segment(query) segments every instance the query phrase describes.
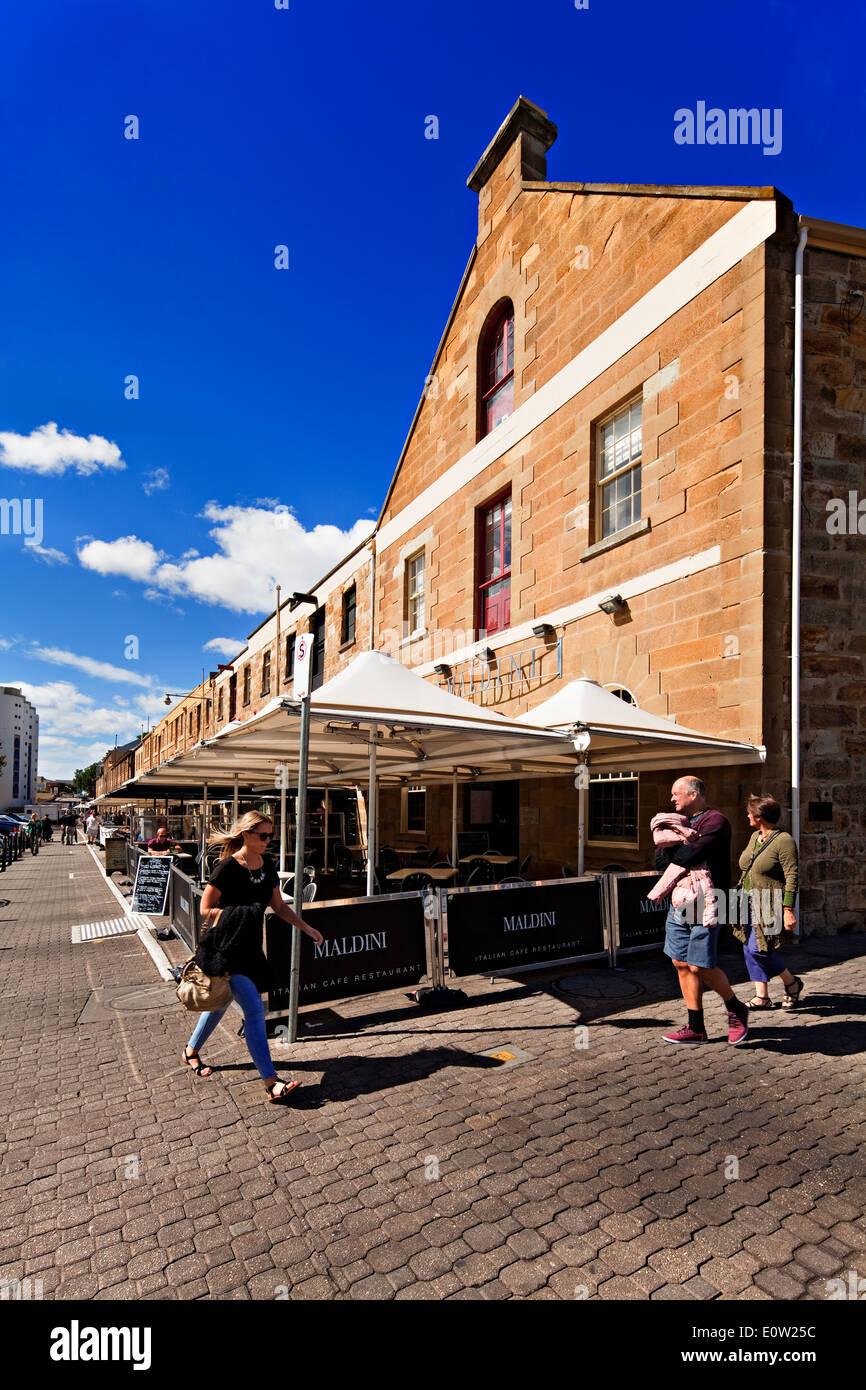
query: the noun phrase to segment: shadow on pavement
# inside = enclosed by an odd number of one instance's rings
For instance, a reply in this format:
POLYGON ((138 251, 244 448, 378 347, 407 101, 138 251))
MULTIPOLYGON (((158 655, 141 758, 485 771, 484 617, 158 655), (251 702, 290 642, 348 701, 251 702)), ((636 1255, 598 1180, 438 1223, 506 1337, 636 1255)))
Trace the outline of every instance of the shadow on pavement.
MULTIPOLYGON (((423 1080, 446 1068, 497 1069, 507 1064, 494 1058, 443 1047, 422 1050, 397 1057, 380 1056, 368 1057, 353 1055, 314 1061, 302 1059, 293 1054, 291 1059, 274 1059, 278 1068, 299 1074, 306 1070, 324 1072, 319 1084, 305 1085, 292 1098, 291 1109, 314 1109, 329 1101, 343 1101, 423 1080)), ((238 1071, 255 1071, 252 1062, 214 1066, 214 1075, 238 1071)))

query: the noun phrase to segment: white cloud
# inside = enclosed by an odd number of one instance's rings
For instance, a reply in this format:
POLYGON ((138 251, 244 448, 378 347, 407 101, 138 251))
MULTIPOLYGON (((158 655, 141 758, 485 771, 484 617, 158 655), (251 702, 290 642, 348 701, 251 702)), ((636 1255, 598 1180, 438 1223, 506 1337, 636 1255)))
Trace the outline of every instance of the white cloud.
POLYGON ((144 491, 149 497, 154 492, 164 490, 170 487, 170 475, 167 469, 160 467, 152 471, 142 485, 144 491))
POLYGON ((140 540, 134 534, 108 542, 89 539, 77 552, 78 559, 84 567, 104 575, 116 574, 142 582, 149 580, 162 557, 162 552, 158 551, 148 542, 140 540))
POLYGON ((16 680, 26 698, 36 706, 40 721, 38 769, 41 775, 51 778, 69 778, 77 767, 82 767, 102 757, 113 746, 116 736, 119 744, 137 738, 145 718, 137 707, 148 697, 138 696, 127 702, 121 698, 108 705, 100 705, 69 681, 54 681, 39 685, 16 680))
POLYGON ((29 649, 28 656, 54 664, 74 667, 91 676, 117 683, 129 684, 151 689, 156 688, 153 677, 140 675, 129 669, 120 667, 61 649, 46 647, 35 644, 29 649))
POLYGON ((65 429, 60 432, 56 423, 50 422, 35 429, 27 436, 0 430, 0 465, 46 476, 63 474, 71 467, 80 475, 90 475, 102 468, 110 470, 123 470, 126 465, 116 444, 99 435, 78 436, 65 429))
POLYGON ((210 640, 203 645, 202 651, 213 651, 221 655, 230 656, 237 655, 246 645, 245 641, 221 637, 217 637, 210 640))
POLYGON ((186 556, 175 562, 164 558, 149 542, 130 536, 110 542, 90 540, 77 554, 83 566, 104 573, 120 573, 149 584, 145 598, 161 594, 184 595, 246 613, 269 612, 275 605, 275 583, 280 582, 285 593, 308 588, 372 532, 370 521, 358 520, 346 532, 335 525, 318 525, 307 531, 287 507, 273 510, 255 506, 222 506, 213 502, 206 505, 202 516, 215 523, 209 533, 217 548, 211 555, 186 556))
POLYGON ((8 650, 13 646, 13 642, 11 640, 4 638, 0 638, 0 650, 8 650))
POLYGON ((50 565, 57 564, 69 564, 71 559, 63 552, 54 548, 37 545, 27 544, 26 549, 28 553, 32 553, 35 557, 50 565))

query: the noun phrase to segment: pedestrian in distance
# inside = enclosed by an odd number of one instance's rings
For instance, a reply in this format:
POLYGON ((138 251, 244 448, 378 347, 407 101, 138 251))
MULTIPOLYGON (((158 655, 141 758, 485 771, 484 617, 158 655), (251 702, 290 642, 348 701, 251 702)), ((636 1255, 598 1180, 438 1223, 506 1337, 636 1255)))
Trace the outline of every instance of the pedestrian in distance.
POLYGON ((37 855, 42 838, 42 823, 34 811, 31 816, 26 828, 29 838, 29 847, 32 855, 37 855))
POLYGON ((769 980, 779 976, 784 987, 783 1009, 793 1010, 796 1006, 804 989, 803 981, 787 968, 778 950, 785 934, 795 932, 797 921, 794 909, 799 886, 797 845, 793 837, 779 826, 782 808, 774 798, 752 795, 745 804, 749 823, 754 833, 739 859, 742 909, 733 933, 743 943, 745 962, 756 992, 746 1007, 758 1010, 775 1008, 769 994, 769 980))
POLYGON ((47 844, 51 842, 53 833, 53 827, 50 817, 46 814, 43 821, 43 843, 47 844))
MULTIPOLYGON (((320 932, 297 916, 282 898, 276 866, 264 853, 273 832, 272 822, 253 810, 240 817, 226 833, 213 834, 208 844, 220 846, 221 856, 205 888, 201 904, 203 922, 213 915, 217 918, 204 934, 195 957, 207 975, 228 974, 233 996, 244 1012, 244 1038, 271 1103, 282 1103, 300 1083, 281 1081, 276 1074, 268 1046, 262 993, 268 988, 268 968, 262 945, 265 907, 270 907, 276 915, 320 944, 324 941, 320 932)), ((212 1068, 203 1064, 198 1052, 225 1013, 225 1008, 203 1013, 183 1053, 183 1061, 200 1077, 210 1076, 212 1068)))
MULTIPOLYGON (((698 917, 685 908, 670 906, 666 922, 664 952, 672 959, 688 1014, 685 1027, 662 1035, 665 1042, 676 1044, 695 1044, 708 1042, 704 1019, 703 996, 705 988, 718 992, 727 1010, 729 1044, 740 1045, 749 1037, 748 1009, 736 996, 725 973, 717 964, 719 925, 701 919, 688 922, 688 917, 698 917)), ((671 788, 671 799, 675 812, 686 817, 690 829, 697 832, 697 839, 692 843, 656 847, 655 867, 663 875, 672 863, 689 872, 699 866, 707 871, 713 887, 727 896, 730 885, 731 827, 725 816, 707 805, 705 784, 697 777, 687 776, 677 780, 671 788)))

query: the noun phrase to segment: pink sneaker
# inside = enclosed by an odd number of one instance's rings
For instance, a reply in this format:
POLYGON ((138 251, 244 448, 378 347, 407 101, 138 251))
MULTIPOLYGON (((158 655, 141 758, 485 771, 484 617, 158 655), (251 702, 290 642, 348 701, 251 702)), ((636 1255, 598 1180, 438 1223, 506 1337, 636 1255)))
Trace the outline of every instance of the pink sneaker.
POLYGON ((749 1035, 748 1016, 745 1006, 740 1005, 746 1017, 741 1017, 739 1013, 728 1009, 728 1042, 732 1045, 738 1045, 744 1042, 749 1035))
POLYGON ((662 1037, 665 1042, 677 1044, 694 1043, 705 1043, 709 1040, 705 1032, 694 1032, 688 1024, 679 1030, 667 1033, 662 1037))

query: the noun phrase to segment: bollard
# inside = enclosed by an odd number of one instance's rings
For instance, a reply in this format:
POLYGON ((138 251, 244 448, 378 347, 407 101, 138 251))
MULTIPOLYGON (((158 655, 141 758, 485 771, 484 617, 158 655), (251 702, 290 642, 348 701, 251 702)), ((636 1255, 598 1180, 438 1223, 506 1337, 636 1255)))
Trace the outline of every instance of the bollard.
POLYGON ((2 844, 0 844, 0 872, 6 872, 6 836, 2 835, 2 844))

